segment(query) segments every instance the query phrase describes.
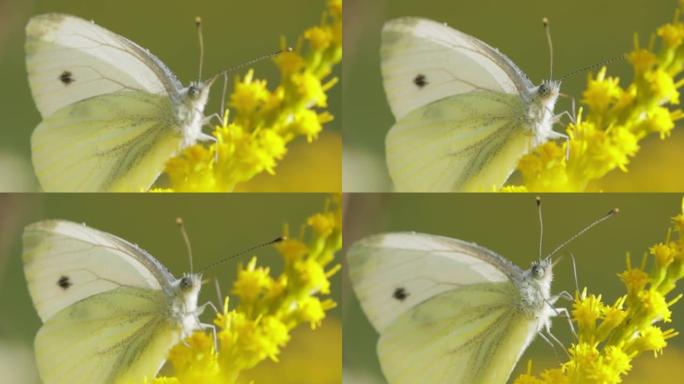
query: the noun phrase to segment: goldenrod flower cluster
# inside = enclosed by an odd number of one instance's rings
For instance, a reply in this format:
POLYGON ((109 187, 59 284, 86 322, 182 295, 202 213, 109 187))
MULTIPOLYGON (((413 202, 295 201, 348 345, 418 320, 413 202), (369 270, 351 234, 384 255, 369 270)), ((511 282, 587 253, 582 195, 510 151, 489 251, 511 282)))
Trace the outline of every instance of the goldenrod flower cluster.
POLYGON ((546 370, 538 376, 532 374, 530 365, 527 372, 516 379, 514 384, 606 384, 621 383, 623 378, 631 369, 631 361, 646 351, 658 356, 667 345, 667 340, 677 335, 676 331, 667 325, 671 320, 672 315, 670 307, 680 299, 682 294, 672 297, 671 293, 679 280, 684 277, 684 200, 682 201, 682 213, 673 219, 673 227, 668 233, 664 242, 654 245, 644 257, 638 268, 631 265, 631 258, 627 255, 627 269, 619 275, 626 288, 626 294, 620 297, 611 305, 604 304, 601 295, 588 294, 586 287, 581 293, 577 292, 572 309, 572 317, 577 329, 577 340, 568 348, 570 359, 558 368, 546 370), (673 231, 677 234, 676 239, 671 236, 673 231))
POLYGON ((269 268, 258 266, 255 256, 245 265, 239 267, 237 278, 232 287, 231 294, 237 301, 237 305, 230 306, 227 297, 222 311, 213 321, 217 328, 218 350, 215 350, 213 335, 210 331, 197 332, 171 351, 169 358, 175 376, 154 378, 151 384, 173 384, 216 383, 226 384, 235 383, 242 371, 253 367, 267 358, 276 361, 281 350, 289 341, 291 331, 300 324, 309 324, 312 329, 320 325, 327 311, 335 307, 336 303, 330 297, 330 277, 340 270, 340 266, 335 260, 335 253, 342 247, 341 216, 340 196, 334 196, 324 211, 313 215, 301 229, 299 237, 291 238, 286 227, 284 235, 288 238, 275 246, 284 260, 283 273, 273 277, 269 268))
POLYGON ((269 90, 266 80, 256 79, 252 69, 242 78, 237 78, 221 123, 213 132, 216 142, 208 146, 197 144, 186 149, 175 158, 168 162, 165 170, 170 186, 170 190, 184 192, 211 191, 233 191, 238 183, 246 182, 262 172, 274 174, 276 165, 286 155, 288 143, 299 137, 306 137, 309 143, 318 138, 324 124, 329 122, 334 118, 327 110, 327 93, 339 80, 331 76, 333 67, 342 60, 342 0, 328 0, 327 10, 323 14, 321 24, 305 31, 291 50, 285 38, 281 40, 281 52, 274 59, 280 71, 281 82, 274 90, 269 90))
POLYGON ((654 50, 654 38, 647 48, 641 48, 635 35, 635 49, 626 56, 633 67, 634 78, 631 84, 621 88, 618 77, 608 77, 605 66, 594 76, 590 76, 581 101, 586 108, 580 109, 576 123, 567 125, 566 132, 569 138, 566 142, 548 142, 538 147, 519 161, 518 167, 523 179, 523 186, 504 187, 504 191, 586 191, 592 181, 599 179, 616 168, 627 173, 630 160, 640 151, 639 142, 650 135, 658 135, 662 140, 669 136, 677 121, 684 117, 684 113, 679 107, 679 89, 684 85, 684 81, 676 80, 684 68, 684 25, 679 18, 684 2, 680 2, 674 21, 657 29, 660 49, 654 50))

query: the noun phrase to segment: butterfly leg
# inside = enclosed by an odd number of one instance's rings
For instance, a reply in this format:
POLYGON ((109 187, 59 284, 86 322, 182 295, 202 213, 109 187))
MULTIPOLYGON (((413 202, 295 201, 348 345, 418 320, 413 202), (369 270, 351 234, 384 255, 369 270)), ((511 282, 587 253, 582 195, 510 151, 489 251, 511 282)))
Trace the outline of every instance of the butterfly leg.
POLYGON ((576 101, 575 97, 568 94, 560 93, 558 95, 567 98, 569 98, 571 102, 571 114, 566 111, 565 112, 570 119, 573 124, 576 124, 577 119, 576 118, 576 101))

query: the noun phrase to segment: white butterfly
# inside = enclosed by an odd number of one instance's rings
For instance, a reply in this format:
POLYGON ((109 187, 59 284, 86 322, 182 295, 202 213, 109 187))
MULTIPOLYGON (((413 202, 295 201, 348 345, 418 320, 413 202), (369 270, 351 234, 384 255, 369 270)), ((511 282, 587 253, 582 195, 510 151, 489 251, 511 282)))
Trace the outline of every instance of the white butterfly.
POLYGON ((498 50, 475 38, 433 21, 419 18, 401 18, 385 23, 382 35, 381 57, 384 85, 389 103, 397 122, 388 133, 386 140, 386 156, 390 175, 397 191, 435 192, 444 191, 487 191, 501 187, 513 171, 519 159, 533 148, 548 140, 566 136, 552 131, 552 125, 557 119, 553 111, 559 92, 560 82, 548 80, 535 87, 523 72, 498 50))
POLYGON ((551 296, 552 263, 549 257, 532 263, 531 269, 523 270, 497 254, 480 246, 455 239, 418 233, 388 233, 368 237, 354 244, 347 254, 349 275, 355 292, 367 317, 380 335, 377 350, 383 373, 390 384, 494 384, 505 383, 519 358, 535 336, 544 329, 550 336, 551 317, 561 313, 568 314, 564 308, 552 308, 559 296, 551 296))
POLYGON ((178 280, 160 263, 145 251, 121 238, 73 222, 49 220, 35 223, 25 227, 23 258, 25 273, 31 297, 43 324, 35 339, 36 362, 44 384, 58 384, 140 383, 154 377, 163 364, 171 347, 190 334, 193 330, 212 327, 199 322, 198 317, 204 307, 197 304, 201 283, 201 274, 186 274, 178 280))
POLYGON ((209 140, 209 136, 201 132, 204 119, 203 111, 208 99, 209 89, 216 76, 206 82, 194 82, 184 88, 173 73, 157 58, 147 50, 125 38, 87 21, 73 16, 58 14, 44 14, 32 18, 26 28, 26 59, 30 86, 34 99, 43 119, 33 133, 31 141, 33 165, 40 184, 45 191, 139 191, 149 189, 163 169, 166 162, 180 150, 200 140, 209 140))

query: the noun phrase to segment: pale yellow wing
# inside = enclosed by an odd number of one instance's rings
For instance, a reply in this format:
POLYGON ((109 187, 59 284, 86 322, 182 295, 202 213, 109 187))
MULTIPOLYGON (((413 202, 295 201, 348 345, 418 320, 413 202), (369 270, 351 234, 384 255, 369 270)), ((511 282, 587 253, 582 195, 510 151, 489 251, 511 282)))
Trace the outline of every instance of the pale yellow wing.
POLYGON ((378 354, 384 375, 390 384, 414 384, 419 383, 442 384, 504 384, 521 355, 537 332, 537 321, 523 313, 516 304, 520 300, 517 287, 510 283, 485 283, 466 286, 442 293, 406 312, 382 332, 378 345, 378 354))
POLYGON ((125 90, 84 100, 63 108, 43 120, 33 132, 31 143, 33 164, 41 186, 45 191, 64 192, 128 191, 137 192, 147 190, 154 182, 163 169, 166 162, 179 150, 182 140, 181 129, 174 124, 172 106, 169 97, 135 91, 125 90))
POLYGON ((484 90, 480 90, 439 100, 411 112, 396 123, 389 132, 386 139, 386 157, 390 175, 398 192, 490 191, 503 185, 515 168, 517 161, 531 148, 533 139, 532 130, 525 125, 523 104, 519 96, 484 90))
POLYGON ((179 341, 181 332, 179 326, 173 323, 169 313, 168 302, 161 290, 129 287, 120 287, 88 298, 64 308, 45 323, 36 336, 35 345, 36 359, 40 375, 45 384, 108 384, 121 383, 142 384, 145 378, 153 378, 163 364, 171 347, 179 341))

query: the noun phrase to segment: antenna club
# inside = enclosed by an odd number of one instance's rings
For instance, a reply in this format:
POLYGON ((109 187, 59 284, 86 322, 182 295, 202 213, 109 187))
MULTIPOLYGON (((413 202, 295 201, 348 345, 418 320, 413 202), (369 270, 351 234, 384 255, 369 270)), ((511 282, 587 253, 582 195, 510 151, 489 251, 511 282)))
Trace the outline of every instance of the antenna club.
POLYGON ((293 49, 295 48, 291 47, 288 46, 285 50, 285 52, 292 52, 295 50, 293 49))
POLYGON ((543 17, 542 21, 543 23, 543 25, 546 29, 549 25, 549 19, 547 17, 543 17))
POLYGON ((180 226, 182 226, 184 223, 182 218, 181 217, 177 217, 175 220, 176 224, 180 226))
POLYGON ((284 235, 281 236, 273 240, 273 244, 278 243, 288 240, 288 237, 284 235))
POLYGON ((540 206, 542 201, 541 202, 541 197, 539 196, 536 197, 536 202, 537 206, 540 206))
POLYGON ((620 213, 620 209, 619 208, 616 208, 612 209, 609 213, 609 215, 613 215, 618 214, 620 213))
POLYGON ((194 22, 195 20, 195 24, 198 28, 202 23, 202 18, 198 16, 196 16, 194 22))

